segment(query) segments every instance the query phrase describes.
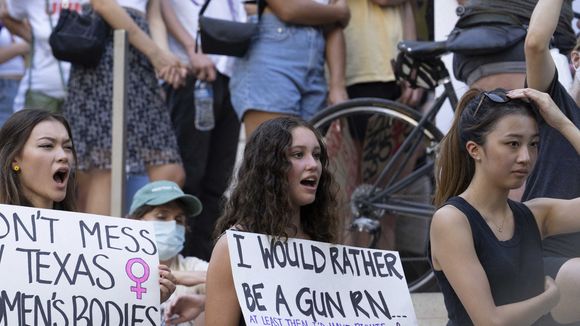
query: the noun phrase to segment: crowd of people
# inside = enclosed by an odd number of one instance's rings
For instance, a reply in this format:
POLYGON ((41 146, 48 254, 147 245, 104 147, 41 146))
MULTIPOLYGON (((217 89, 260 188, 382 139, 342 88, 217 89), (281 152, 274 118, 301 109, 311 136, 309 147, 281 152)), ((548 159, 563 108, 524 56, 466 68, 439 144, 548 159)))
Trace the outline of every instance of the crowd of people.
MULTIPOLYGON (((113 29, 126 29, 129 41, 127 91, 127 173, 147 176, 150 181, 135 193, 127 217, 153 223, 159 254, 160 291, 165 324, 187 325, 244 325, 235 290, 225 230, 234 230, 335 243, 340 234, 335 185, 323 136, 306 121, 326 106, 357 97, 376 97, 399 101, 418 109, 425 97, 424 91, 396 81, 391 63, 399 41, 420 38, 416 12, 422 0, 266 0, 264 13, 257 15, 262 3, 212 0, 205 15, 226 20, 258 22, 260 28, 244 58, 206 54, 195 45, 201 0, 68 0, 69 8, 100 15, 113 29), (202 80, 212 84, 215 125, 210 131, 195 129, 195 84, 202 80), (238 172, 233 173, 242 122, 247 140, 238 172)), ((457 55, 454 59, 454 75, 472 86, 457 106, 452 126, 441 144, 436 170, 435 212, 430 229, 429 257, 448 310, 449 325, 492 324, 554 325, 580 322, 577 306, 580 301, 580 179, 580 73, 568 89, 560 84, 550 49, 554 46, 570 59, 572 70, 580 71, 580 42, 576 42, 571 25, 571 0, 463 1, 457 5, 507 11, 528 28, 526 37, 492 55, 457 55)), ((48 40, 63 4, 60 0, 0 0, 0 125, 0 183, 0 203, 110 215, 113 60, 113 35, 107 36, 105 52, 95 68, 58 61, 52 55, 48 40)))

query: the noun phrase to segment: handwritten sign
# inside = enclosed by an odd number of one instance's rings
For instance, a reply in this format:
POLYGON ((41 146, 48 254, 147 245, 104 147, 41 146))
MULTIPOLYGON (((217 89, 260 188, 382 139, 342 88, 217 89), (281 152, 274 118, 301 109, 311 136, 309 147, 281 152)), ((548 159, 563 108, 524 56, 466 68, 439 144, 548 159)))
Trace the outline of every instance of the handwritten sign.
POLYGON ((159 309, 158 259, 153 229, 149 223, 132 220, 95 215, 7 205, 0 205, 0 325, 158 325, 160 320, 159 309))
POLYGON ((237 296, 247 325, 290 326, 378 326, 418 325, 400 260, 397 252, 336 245, 312 241, 293 239, 282 241, 265 235, 229 230, 227 233, 230 256, 237 296))

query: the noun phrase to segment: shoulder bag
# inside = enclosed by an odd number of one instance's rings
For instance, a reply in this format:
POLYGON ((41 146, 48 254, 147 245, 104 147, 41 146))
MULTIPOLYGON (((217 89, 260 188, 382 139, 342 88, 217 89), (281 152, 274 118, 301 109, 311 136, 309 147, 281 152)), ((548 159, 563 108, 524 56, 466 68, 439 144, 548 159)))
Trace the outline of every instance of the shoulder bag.
POLYGON ((525 38, 528 29, 520 22, 518 18, 508 13, 500 12, 492 9, 479 7, 465 7, 465 11, 461 15, 454 28, 449 35, 446 42, 447 48, 449 51, 466 55, 481 55, 499 52, 508 48, 514 45, 525 38))
POLYGON ((99 62, 101 57, 104 52, 106 39, 110 32, 110 28, 106 22, 96 13, 91 10, 89 13, 81 14, 68 8, 69 0, 64 0, 62 3, 62 8, 57 25, 54 28, 50 36, 49 41, 54 56, 60 60, 88 67, 95 67, 99 62))
MULTIPOLYGON (((245 55, 251 43, 252 37, 258 33, 258 24, 251 22, 238 22, 213 18, 203 16, 211 0, 206 0, 199 13, 198 32, 196 46, 200 43, 203 53, 241 57, 245 55)), ((258 0, 258 17, 260 17, 265 7, 264 0, 258 0)))

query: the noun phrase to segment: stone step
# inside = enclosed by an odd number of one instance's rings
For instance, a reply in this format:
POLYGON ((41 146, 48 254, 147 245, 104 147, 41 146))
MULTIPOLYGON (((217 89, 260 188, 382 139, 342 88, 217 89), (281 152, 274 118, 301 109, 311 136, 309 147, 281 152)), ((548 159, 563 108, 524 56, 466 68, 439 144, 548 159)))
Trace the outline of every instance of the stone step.
POLYGON ((412 293, 411 296, 418 321, 419 326, 445 326, 447 322, 447 312, 445 308, 442 294, 439 292, 434 292, 432 293, 412 293))

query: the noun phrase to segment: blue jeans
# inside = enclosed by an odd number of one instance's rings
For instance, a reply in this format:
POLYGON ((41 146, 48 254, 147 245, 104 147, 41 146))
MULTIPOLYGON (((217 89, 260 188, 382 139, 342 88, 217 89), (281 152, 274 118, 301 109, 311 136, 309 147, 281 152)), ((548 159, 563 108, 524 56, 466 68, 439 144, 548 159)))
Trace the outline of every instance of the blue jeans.
POLYGON ((0 78, 0 126, 2 126, 6 120, 10 117, 13 112, 13 105, 14 99, 17 93, 20 81, 19 80, 7 79, 0 78))
MULTIPOLYGON (((325 106, 327 91, 324 67, 325 40, 321 28, 288 24, 278 19, 275 15, 266 13, 261 18, 259 25, 259 33, 252 41, 250 48, 244 57, 236 60, 234 71, 230 84, 233 105, 238 117, 243 118, 244 113, 250 109, 299 116, 307 120, 325 106)), ((258 20, 254 15, 250 20, 258 20)))

